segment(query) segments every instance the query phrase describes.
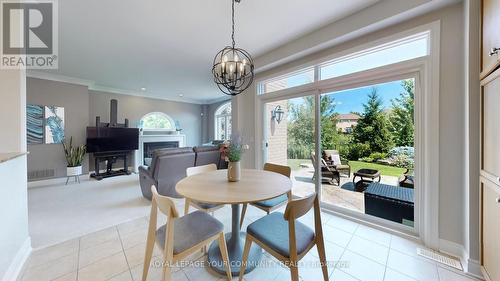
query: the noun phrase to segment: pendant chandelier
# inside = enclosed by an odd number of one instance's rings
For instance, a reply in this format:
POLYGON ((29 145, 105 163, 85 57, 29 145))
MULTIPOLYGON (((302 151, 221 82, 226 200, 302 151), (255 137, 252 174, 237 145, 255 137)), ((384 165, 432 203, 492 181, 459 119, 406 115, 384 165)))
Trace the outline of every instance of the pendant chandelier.
POLYGON ((235 96, 241 93, 245 90, 252 84, 254 77, 254 65, 250 54, 245 50, 240 48, 236 48, 234 32, 235 28, 234 10, 235 2, 239 2, 242 0, 231 0, 232 4, 232 46, 227 46, 217 53, 214 59, 213 64, 212 72, 214 79, 214 81, 220 90, 227 95, 235 96))

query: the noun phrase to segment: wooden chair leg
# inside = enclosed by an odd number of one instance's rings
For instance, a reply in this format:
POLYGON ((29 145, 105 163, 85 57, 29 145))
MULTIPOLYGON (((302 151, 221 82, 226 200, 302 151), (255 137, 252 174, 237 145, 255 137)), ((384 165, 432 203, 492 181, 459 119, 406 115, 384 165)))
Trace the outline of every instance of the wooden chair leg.
POLYGON ((241 215, 240 224, 240 228, 241 230, 244 220, 244 219, 248 205, 249 204, 245 203, 244 202, 241 215))
POLYGON ((325 252, 324 241, 321 239, 317 239, 322 241, 317 241, 316 246, 317 246, 318 254, 320 260, 323 276, 324 281, 328 281, 329 279, 328 274, 328 270, 326 260, 326 256, 325 252))
POLYGON ((291 280, 294 281, 299 281, 298 267, 296 265, 292 265, 291 267, 290 265, 291 276, 291 280))
POLYGON ((184 215, 187 215, 189 211, 190 203, 190 201, 187 197, 185 200, 184 213, 184 215))
POLYGON ((252 242, 252 240, 248 234, 246 237, 246 238, 243 255, 242 256, 242 261, 240 269, 239 281, 242 281, 246 269, 246 265, 252 242))
POLYGON ((231 267, 228 254, 227 247, 224 235, 222 232, 219 236, 219 245, 220 251, 224 261, 226 272, 227 277, 229 281, 233 280, 232 279, 232 276, 231 267))
POLYGON ((164 263, 163 268, 162 273, 163 271, 162 277, 162 281, 170 281, 171 279, 171 269, 170 267, 172 263, 172 259, 165 259, 165 265, 164 263))
POLYGON ((148 233, 148 235, 146 245, 145 255, 143 268, 142 281, 146 281, 149 269, 152 256, 154 248, 155 240, 154 234, 152 235, 148 233))

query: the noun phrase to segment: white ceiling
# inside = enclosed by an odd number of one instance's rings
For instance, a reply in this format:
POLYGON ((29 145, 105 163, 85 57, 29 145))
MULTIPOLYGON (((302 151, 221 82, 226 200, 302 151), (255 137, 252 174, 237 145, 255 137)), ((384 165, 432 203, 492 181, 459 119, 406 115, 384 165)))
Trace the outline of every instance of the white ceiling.
MULTIPOLYGON (((59 69, 50 73, 79 79, 92 81, 96 88, 108 88, 143 95, 168 99, 178 99, 181 93, 187 101, 202 102, 219 98, 223 96, 212 81, 211 70, 213 56, 222 48, 230 43, 230 0, 193 0, 189 1, 157 0, 85 0, 59 0, 59 69), (148 88, 145 92, 140 91, 142 87, 148 88)), ((236 37, 237 45, 248 50, 255 58, 285 43, 332 22, 348 16, 381 0, 242 0, 241 4, 236 4, 236 37)))

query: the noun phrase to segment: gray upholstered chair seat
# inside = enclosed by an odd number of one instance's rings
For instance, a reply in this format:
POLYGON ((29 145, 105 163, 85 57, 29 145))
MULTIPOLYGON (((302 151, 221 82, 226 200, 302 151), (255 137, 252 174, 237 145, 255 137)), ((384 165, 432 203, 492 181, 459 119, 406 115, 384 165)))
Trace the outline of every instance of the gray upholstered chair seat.
POLYGON ((261 206, 266 208, 270 208, 281 204, 288 201, 288 196, 285 194, 282 195, 272 199, 261 201, 253 203, 255 205, 261 206))
MULTIPOLYGON (((286 257, 290 257, 289 244, 289 229, 288 222, 284 218, 284 214, 279 212, 275 212, 250 224, 247 229, 248 233, 270 247, 271 248, 278 253, 286 257)), ((314 240, 315 236, 314 231, 304 224, 296 220, 295 224, 297 247, 297 254, 299 255, 305 251, 310 243, 314 240)))
POLYGON ((219 204, 206 203, 197 201, 192 201, 193 204, 195 204, 200 207, 204 209, 210 209, 216 207, 221 205, 219 204))
MULTIPOLYGON (((180 253, 193 246, 223 231, 224 227, 222 223, 206 213, 201 211, 196 211, 175 220, 174 225, 174 238, 173 253, 176 254, 180 253), (198 231, 193 231, 194 228, 198 231)), ((163 250, 165 247, 166 224, 164 225, 156 231, 156 239, 163 250)))

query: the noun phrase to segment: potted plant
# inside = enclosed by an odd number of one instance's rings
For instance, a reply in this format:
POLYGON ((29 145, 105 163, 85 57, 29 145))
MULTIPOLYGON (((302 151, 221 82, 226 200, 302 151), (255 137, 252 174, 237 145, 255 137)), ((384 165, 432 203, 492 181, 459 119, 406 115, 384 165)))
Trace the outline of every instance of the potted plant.
POLYGON ((226 162, 228 162, 228 168, 227 173, 228 181, 232 182, 236 182, 240 180, 241 176, 241 167, 240 162, 242 154, 245 149, 248 149, 248 145, 242 145, 240 140, 238 138, 234 138, 234 139, 228 142, 223 144, 221 148, 221 151, 226 162))
POLYGON ((65 156, 67 163, 67 177, 82 175, 82 164, 85 156, 86 150, 85 145, 73 147, 72 140, 71 136, 69 144, 64 141, 62 143, 64 148, 65 156))

